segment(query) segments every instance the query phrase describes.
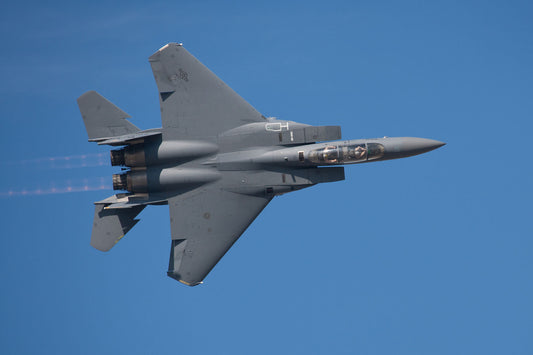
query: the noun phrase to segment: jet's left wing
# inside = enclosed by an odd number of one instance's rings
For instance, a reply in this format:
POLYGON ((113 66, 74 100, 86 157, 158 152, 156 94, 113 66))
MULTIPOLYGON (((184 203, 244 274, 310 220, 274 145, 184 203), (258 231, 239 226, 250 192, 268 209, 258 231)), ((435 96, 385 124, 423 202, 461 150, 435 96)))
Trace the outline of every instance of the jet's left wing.
POLYGON ((159 92, 163 133, 163 139, 167 140, 178 139, 212 139, 222 132, 248 123, 265 121, 264 117, 254 108, 179 44, 169 43, 152 55, 149 59, 159 92))
POLYGON ((170 198, 168 202, 170 215, 172 240, 168 276, 190 286, 199 285, 206 276, 271 200, 271 197, 246 195, 230 192, 222 189, 218 183, 214 183, 182 195, 170 198))

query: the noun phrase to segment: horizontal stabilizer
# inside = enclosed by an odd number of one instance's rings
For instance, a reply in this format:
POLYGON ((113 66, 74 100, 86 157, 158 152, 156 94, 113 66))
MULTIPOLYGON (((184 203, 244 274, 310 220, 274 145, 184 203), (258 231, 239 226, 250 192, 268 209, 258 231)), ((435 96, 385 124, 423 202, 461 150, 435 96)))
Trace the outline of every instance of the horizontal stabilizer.
POLYGON ((145 205, 138 205, 128 208, 115 208, 109 209, 103 204, 97 204, 95 210, 91 240, 91 246, 101 251, 109 251, 138 221, 140 221, 134 218, 144 209, 145 205))
POLYGON ((90 141, 98 141, 103 139, 135 133, 141 130, 127 120, 130 116, 112 103, 99 94, 95 91, 89 91, 81 95, 77 100, 78 104, 90 141))
POLYGON ((150 130, 141 131, 137 133, 128 134, 114 137, 105 139, 98 139, 98 145, 107 145, 116 146, 132 144, 136 144, 144 142, 148 139, 152 139, 152 138, 157 136, 161 136, 161 129, 148 129, 150 130))

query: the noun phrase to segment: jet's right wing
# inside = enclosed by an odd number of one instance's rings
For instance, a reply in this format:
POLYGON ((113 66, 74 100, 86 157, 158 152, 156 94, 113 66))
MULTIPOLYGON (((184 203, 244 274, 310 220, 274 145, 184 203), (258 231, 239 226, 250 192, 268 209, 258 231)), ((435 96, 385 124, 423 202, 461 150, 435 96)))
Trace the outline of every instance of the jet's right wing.
POLYGON ((227 85, 179 44, 169 43, 152 55, 149 59, 159 92, 162 119, 163 139, 208 139, 228 130, 248 123, 265 121, 264 117, 227 85))
POLYGON ((271 200, 271 197, 246 195, 231 192, 221 189, 219 184, 215 183, 179 196, 173 197, 168 200, 170 215, 172 240, 168 276, 190 286, 199 284, 271 200))

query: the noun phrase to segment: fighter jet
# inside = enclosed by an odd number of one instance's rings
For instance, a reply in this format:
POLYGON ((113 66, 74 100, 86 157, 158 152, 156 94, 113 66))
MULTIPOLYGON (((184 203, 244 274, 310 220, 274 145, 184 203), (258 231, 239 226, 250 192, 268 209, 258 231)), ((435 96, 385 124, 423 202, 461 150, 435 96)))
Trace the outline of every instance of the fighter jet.
POLYGON ((254 108, 186 50, 181 44, 169 43, 148 58, 150 62, 159 93, 162 127, 142 131, 127 120, 130 116, 93 90, 84 93, 77 100, 90 142, 119 147, 111 151, 111 166, 122 166, 123 172, 112 176, 114 190, 123 191, 96 203, 91 240, 91 246, 102 251, 109 251, 139 220, 135 218, 147 205, 169 205, 171 236, 169 268, 167 275, 189 286, 199 285, 212 269, 274 197, 321 183, 345 180, 343 165, 373 162, 406 157, 428 152, 445 144, 439 141, 413 137, 342 140, 340 126, 317 126, 265 117, 254 108))

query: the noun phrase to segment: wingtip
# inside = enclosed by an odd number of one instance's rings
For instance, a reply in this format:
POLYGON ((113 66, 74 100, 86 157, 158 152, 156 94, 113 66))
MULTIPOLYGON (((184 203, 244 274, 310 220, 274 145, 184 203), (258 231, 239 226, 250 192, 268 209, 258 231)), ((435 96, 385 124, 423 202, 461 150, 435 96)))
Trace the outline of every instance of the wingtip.
POLYGON ((86 98, 91 96, 95 94, 99 94, 94 90, 91 90, 87 91, 78 97, 77 100, 78 103, 86 98))
POLYGON ((153 62, 158 60, 161 53, 170 47, 182 47, 183 45, 183 43, 179 42, 180 43, 172 42, 170 43, 168 43, 162 47, 149 57, 149 61, 153 62))
POLYGON ((179 46, 179 47, 183 46, 183 43, 179 42, 180 43, 176 42, 170 42, 159 49, 158 52, 160 52, 171 46, 179 46))
POLYGON ((167 272, 167 276, 168 276, 183 284, 191 287, 199 285, 203 283, 203 281, 193 281, 189 282, 182 279, 180 274, 170 270, 168 271, 167 272))
POLYGON ((199 285, 203 283, 203 282, 190 283, 183 280, 177 280, 181 283, 188 286, 192 286, 191 287, 199 285))

